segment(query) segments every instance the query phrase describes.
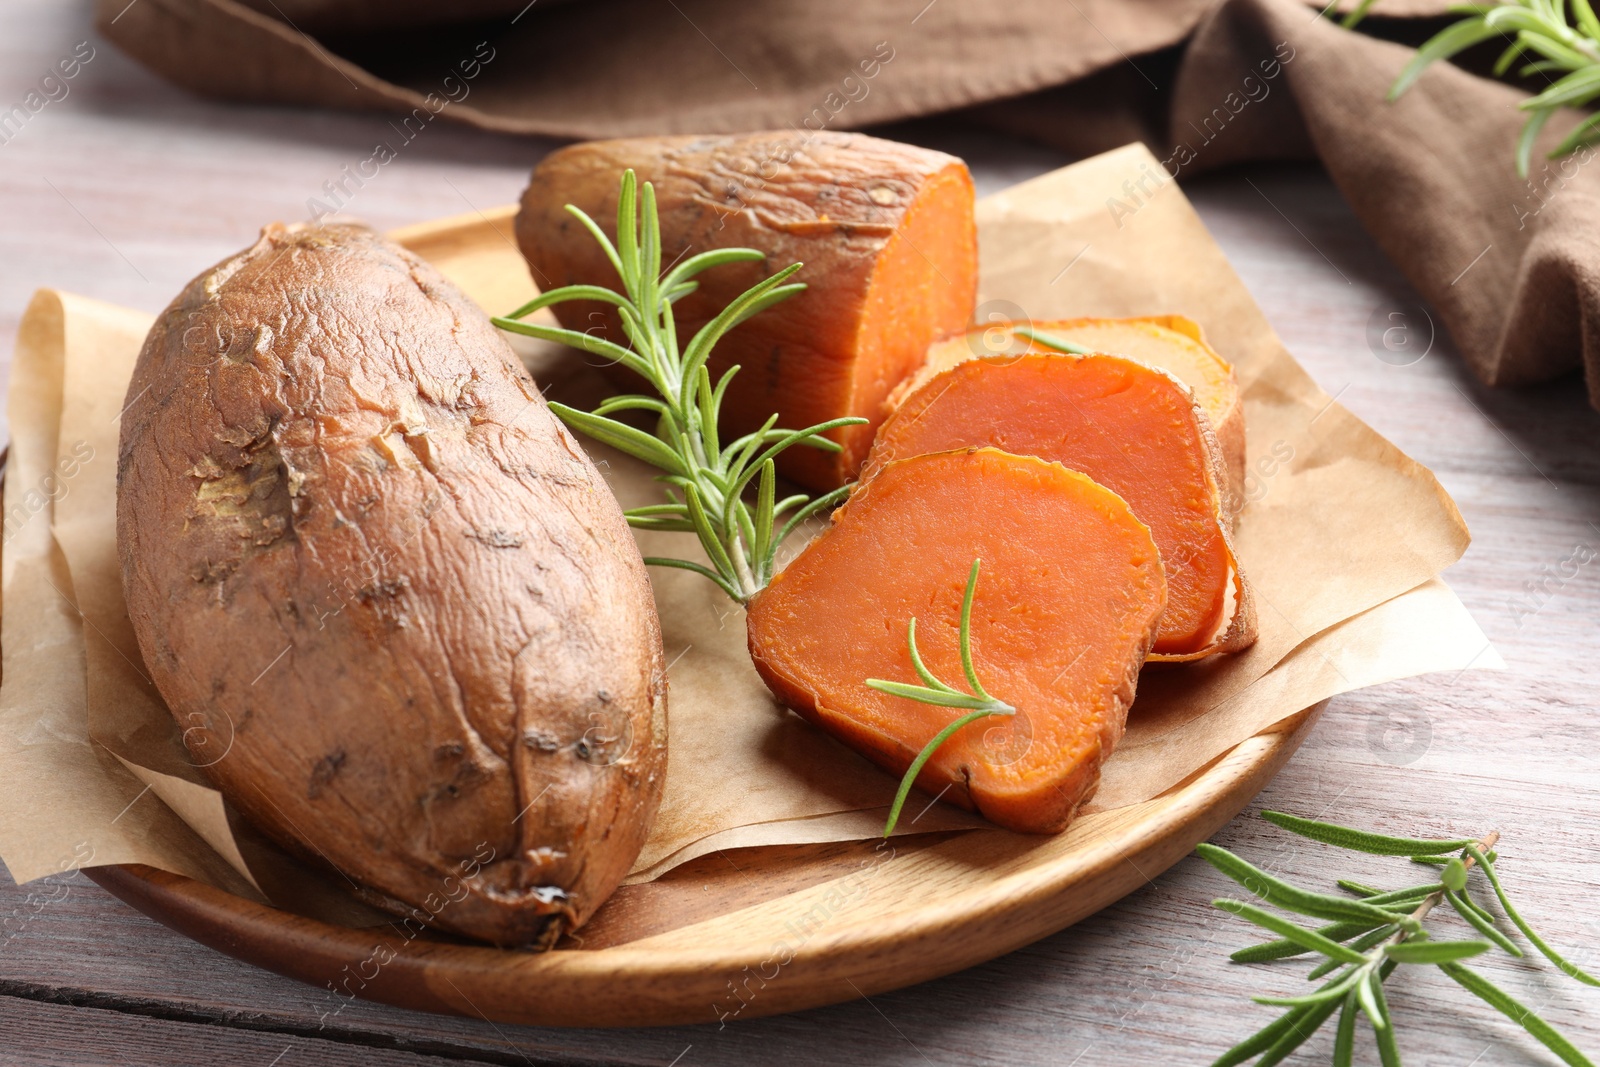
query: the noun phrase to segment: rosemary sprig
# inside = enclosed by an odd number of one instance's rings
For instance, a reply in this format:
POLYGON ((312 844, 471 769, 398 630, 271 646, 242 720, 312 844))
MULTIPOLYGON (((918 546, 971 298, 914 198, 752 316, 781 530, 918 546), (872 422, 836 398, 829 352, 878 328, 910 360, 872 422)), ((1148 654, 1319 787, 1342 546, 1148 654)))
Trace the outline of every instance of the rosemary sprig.
MULTIPOLYGON (((1518 176, 1527 179, 1534 140, 1547 122, 1563 107, 1583 106, 1600 97, 1600 22, 1589 0, 1571 0, 1570 20, 1562 0, 1498 0, 1494 3, 1470 3, 1453 6, 1451 10, 1468 15, 1425 42, 1401 73, 1387 95, 1391 101, 1406 91, 1432 62, 1448 59, 1471 46, 1499 37, 1509 42, 1493 67, 1494 75, 1502 76, 1521 59, 1530 59, 1518 69, 1519 76, 1561 74, 1545 90, 1518 104, 1528 115, 1514 151, 1518 176)), ((1553 160, 1600 139, 1600 117, 1597 113, 1579 125, 1547 156, 1553 160)), ((1366 0, 1342 20, 1345 28, 1353 28, 1368 12, 1375 0, 1366 0)))
POLYGON ((805 290, 804 284, 787 282, 803 265, 793 263, 749 289, 712 319, 680 351, 672 305, 698 287, 695 275, 723 264, 764 260, 763 252, 745 247, 703 251, 662 272, 660 227, 653 187, 629 170, 622 175, 615 244, 587 214, 572 204, 566 206, 601 247, 623 283, 621 292, 594 285, 572 285, 551 290, 493 322, 506 331, 558 342, 619 363, 644 377, 656 395, 619 394, 587 413, 556 402, 548 405, 569 427, 661 469, 668 502, 626 511, 629 523, 636 528, 695 532, 712 566, 677 558, 647 557, 647 564, 692 570, 711 580, 736 601, 745 603, 771 581, 777 548, 805 521, 842 500, 849 485, 812 500, 802 493, 776 499, 776 456, 797 444, 837 452, 841 446, 821 435, 832 429, 867 421, 840 417, 799 430, 780 429, 775 414, 758 430, 722 445, 717 430, 721 403, 739 366, 730 367, 713 384, 707 362, 716 343, 729 331, 752 316, 805 290), (571 300, 596 300, 614 307, 629 343, 627 347, 586 333, 522 320, 538 310, 571 300), (653 435, 610 416, 628 411, 649 413, 657 422, 653 435), (744 498, 753 481, 757 492, 753 508, 744 498))
POLYGON ((1013 328, 1013 333, 1035 342, 1064 353, 1084 355, 1093 354, 1093 350, 1087 347, 1046 332, 1034 330, 1031 326, 1018 326, 1013 328))
MULTIPOLYGON (((662 274, 660 229, 653 187, 629 169, 621 179, 615 244, 581 208, 566 206, 601 247, 622 281, 622 293, 591 284, 555 288, 493 322, 503 330, 560 343, 619 363, 647 379, 657 395, 621 395, 607 400, 589 413, 553 401, 549 406, 569 427, 662 469, 668 502, 627 510, 627 520, 636 528, 695 532, 712 566, 675 558, 645 557, 646 564, 687 569, 712 580, 730 597, 744 604, 771 581, 777 548, 806 520, 839 502, 853 487, 848 485, 813 499, 800 493, 776 500, 776 455, 796 444, 837 452, 840 446, 821 435, 837 427, 865 424, 865 418, 836 418, 795 432, 777 428, 774 414, 758 430, 722 446, 717 431, 719 408, 738 366, 730 367, 713 385, 707 363, 714 345, 731 329, 761 311, 804 290, 804 284, 786 282, 802 267, 794 263, 746 291, 679 348, 672 305, 697 287, 694 275, 722 264, 765 259, 761 252, 743 247, 698 253, 662 274), (627 347, 589 334, 522 320, 542 309, 570 300, 597 300, 613 306, 629 343, 627 347), (643 411, 656 417, 653 435, 609 416, 623 411, 643 411), (744 497, 752 482, 757 486, 753 509, 744 497), (792 512, 780 528, 776 520, 792 512)), ((970 651, 970 618, 980 562, 973 561, 961 613, 960 646, 964 671, 972 692, 966 694, 940 681, 927 669, 916 646, 914 617, 907 626, 910 655, 923 686, 868 678, 866 684, 889 694, 966 711, 925 745, 903 779, 887 821, 885 836, 891 833, 918 772, 941 744, 966 724, 991 715, 1015 715, 1016 709, 986 693, 976 675, 970 651)))
POLYGON ((1474 839, 1440 840, 1392 837, 1276 812, 1262 812, 1268 821, 1312 840, 1375 855, 1401 857, 1442 868, 1437 882, 1389 892, 1345 879, 1337 883, 1357 899, 1311 892, 1274 878, 1225 849, 1202 843, 1195 851, 1256 896, 1289 912, 1339 920, 1314 930, 1243 901, 1219 899, 1214 904, 1279 936, 1239 951, 1230 958, 1238 962, 1258 962, 1315 952, 1325 958, 1307 977, 1327 980, 1310 994, 1286 997, 1255 997, 1255 1001, 1288 1009, 1281 1017, 1220 1056, 1212 1067, 1228 1067, 1254 1059, 1259 1065, 1280 1063, 1338 1011, 1333 1057, 1335 1067, 1351 1065, 1358 1017, 1365 1014, 1372 1027, 1381 1062, 1387 1067, 1401 1063, 1394 1023, 1382 987, 1398 965, 1434 965, 1471 993, 1515 1021, 1571 1067, 1594 1067, 1594 1063, 1544 1020, 1461 961, 1497 948, 1519 958, 1523 953, 1468 894, 1470 871, 1479 870, 1498 897, 1506 914, 1535 947, 1569 976, 1592 986, 1597 980, 1563 958, 1531 929, 1509 901, 1495 869, 1497 832, 1474 839), (1439 904, 1447 902, 1483 939, 1433 940, 1423 922, 1439 904))
POLYGON ((964 709, 966 713, 958 717, 936 734, 923 748, 903 776, 886 822, 883 836, 887 837, 892 833, 904 804, 921 770, 937 749, 960 729, 977 720, 995 715, 1012 716, 1018 711, 1015 707, 990 695, 980 683, 972 660, 970 640, 970 618, 981 562, 975 559, 970 570, 962 604, 959 628, 959 648, 964 673, 972 693, 964 693, 939 680, 925 665, 916 644, 916 617, 908 621, 907 641, 911 662, 923 685, 916 685, 874 678, 866 679, 866 685, 881 692, 937 706, 964 709))

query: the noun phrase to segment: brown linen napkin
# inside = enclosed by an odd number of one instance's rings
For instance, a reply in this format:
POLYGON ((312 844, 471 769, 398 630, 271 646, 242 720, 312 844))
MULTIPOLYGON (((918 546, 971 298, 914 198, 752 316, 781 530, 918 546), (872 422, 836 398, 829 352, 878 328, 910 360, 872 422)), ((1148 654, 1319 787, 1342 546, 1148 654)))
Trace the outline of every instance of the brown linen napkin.
MULTIPOLYGON (((1062 83, 1184 39, 1214 0, 986 0, 982 3, 959 0, 815 0, 802 4, 752 3, 736 0, 602 0, 504 5, 475 0, 473 8, 509 7, 499 18, 403 32, 390 19, 387 32, 328 33, 312 25, 284 19, 285 0, 140 0, 99 0, 98 28, 126 51, 181 86, 227 99, 283 101, 372 110, 411 111, 431 93, 450 104, 436 112, 444 117, 506 132, 586 137, 797 127, 855 128, 999 99, 1062 83), (476 56, 480 69, 459 67, 476 56)), ((366 0, 345 0, 345 8, 366 8, 366 0)))
MULTIPOLYGON (((1585 368, 1591 403, 1600 408, 1600 190, 1590 151, 1544 167, 1523 183, 1511 167, 1522 93, 1442 64, 1394 106, 1383 98, 1410 49, 1342 30, 1296 0, 1071 0, 1014 0, 976 5, 944 0, 868 4, 839 0, 800 5, 751 5, 732 0, 596 0, 530 4, 477 0, 462 11, 479 20, 410 30, 430 9, 420 0, 384 17, 367 0, 302 0, 288 9, 268 0, 99 1, 99 28, 123 48, 180 85, 211 96, 405 112, 395 136, 408 141, 437 116, 503 132, 588 137, 765 128, 845 129, 964 108, 966 117, 1087 154, 1142 138, 1177 176, 1246 160, 1320 157, 1368 230, 1435 309, 1475 373, 1490 385, 1527 385, 1585 368)), ((1378 12, 1393 19, 1442 13, 1444 0, 1384 0, 1378 12)), ((1550 148, 1580 117, 1576 113, 1550 122, 1540 144, 1550 148)))
MULTIPOLYGON (((1180 180, 1203 170, 1249 161, 1319 158, 1365 227, 1439 316, 1474 373, 1489 385, 1512 386, 1546 381, 1584 368, 1591 405, 1600 407, 1600 175, 1590 148, 1555 162, 1542 158, 1584 117, 1575 111, 1553 118, 1538 141, 1529 181, 1516 176, 1512 151, 1526 114, 1516 107, 1528 94, 1440 63, 1395 103, 1385 103, 1387 91, 1413 52, 1406 47, 1343 30, 1291 0, 1228 0, 1199 24, 1180 59, 1163 70, 1160 57, 1137 57, 1074 84, 969 110, 971 118, 1075 152, 1100 151, 1100 139, 1141 138, 1158 149, 1166 169, 1180 180), (1172 84, 1165 108, 1150 108, 1144 75, 1172 84)), ((1376 10, 1395 15, 1399 8, 1385 3, 1376 10)))
POLYGON ((1542 158, 1583 117, 1575 111, 1554 118, 1540 138, 1528 182, 1517 178, 1512 150, 1526 114, 1516 108, 1526 93, 1441 64, 1391 106, 1381 102, 1412 50, 1344 31, 1325 20, 1313 19, 1290 0, 1232 0, 1199 29, 1177 79, 1170 131, 1172 141, 1193 140, 1191 132, 1218 102, 1216 96, 1249 62, 1288 46, 1296 57, 1283 65, 1282 94, 1215 143, 1212 165, 1267 156, 1286 141, 1309 143, 1372 236, 1440 315, 1473 371, 1489 385, 1530 385, 1584 367, 1591 404, 1600 408, 1600 171, 1591 148, 1556 162, 1542 158))

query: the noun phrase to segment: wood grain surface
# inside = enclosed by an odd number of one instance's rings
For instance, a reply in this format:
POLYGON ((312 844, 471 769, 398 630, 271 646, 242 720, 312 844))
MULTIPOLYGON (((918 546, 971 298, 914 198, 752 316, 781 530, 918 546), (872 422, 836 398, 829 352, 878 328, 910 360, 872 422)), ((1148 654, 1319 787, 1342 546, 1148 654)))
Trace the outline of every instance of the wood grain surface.
MULTIPOLYGON (((1518 393, 1484 390, 1464 370, 1411 291, 1382 257, 1319 169, 1257 167, 1201 176, 1184 187, 1291 351, 1338 400, 1440 476, 1472 527, 1475 544, 1447 575, 1510 668, 1411 679, 1336 698, 1301 750, 1257 803, 1395 831, 1447 834, 1503 831, 1503 876, 1530 916, 1592 968, 1600 953, 1600 559, 1575 568, 1564 561, 1600 553, 1600 417, 1586 407, 1577 378, 1518 393), (1383 347, 1384 330, 1408 329, 1416 363, 1383 347)), ((1202 1063, 1269 1016, 1244 997, 1299 988, 1301 968, 1238 967, 1225 957, 1252 934, 1208 904, 1228 883, 1192 856, 1092 919, 1001 958, 919 986, 823 1009, 727 1025, 616 1031, 523 1028, 355 1002, 330 1018, 316 990, 222 956, 146 919, 77 874, 0 890, 0 1061, 30 1063, 420 1063, 447 1060, 512 1064, 1076 1064, 1202 1063)), ((308 200, 394 135, 384 117, 225 106, 194 99, 157 81, 93 34, 85 1, 10 0, 0 7, 0 110, 20 101, 56 61, 87 40, 96 50, 63 99, 49 103, 0 146, 0 354, 8 360, 17 321, 32 289, 47 284, 155 312, 198 270, 249 242, 264 220, 305 218, 308 200)), ((547 145, 432 125, 354 194, 349 208, 384 228, 512 201, 547 145)), ((1390 993, 1409 1065, 1553 1064, 1511 1022, 1475 1009, 1443 976, 1425 973, 1390 993)), ((1043 150, 940 123, 893 132, 964 155, 985 194, 1069 161, 1043 150)), ((1491 972, 1593 1055, 1600 1054, 1600 997, 1543 969, 1508 961, 1491 972)), ((1324 853, 1244 816, 1213 839, 1284 875, 1310 880, 1331 874, 1324 853)), ((1400 878, 1389 861, 1341 861, 1341 871, 1392 884, 1400 878)), ((1293 1062, 1326 1063, 1332 1034, 1323 1034, 1293 1062)))

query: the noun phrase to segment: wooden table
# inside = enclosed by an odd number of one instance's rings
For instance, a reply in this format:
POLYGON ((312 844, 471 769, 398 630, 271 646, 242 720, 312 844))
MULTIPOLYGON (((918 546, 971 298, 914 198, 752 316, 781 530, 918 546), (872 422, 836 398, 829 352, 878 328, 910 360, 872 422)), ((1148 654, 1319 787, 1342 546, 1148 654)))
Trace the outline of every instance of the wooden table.
MULTIPOLYGON (((1585 406, 1577 379, 1519 393, 1489 392, 1472 381, 1441 334, 1421 361, 1403 367, 1377 358, 1367 340, 1369 322, 1429 329, 1415 295, 1357 224, 1329 180, 1315 168, 1255 168, 1197 179, 1185 188, 1291 350, 1338 399, 1439 475, 1470 523, 1476 542, 1448 576, 1510 668, 1423 677, 1337 697, 1310 740, 1258 802, 1355 824, 1452 836, 1498 828, 1505 834, 1503 870, 1531 917, 1593 970, 1600 961, 1600 797, 1600 561, 1562 579, 1557 568, 1581 546, 1600 552, 1600 417, 1585 406)), ((0 890, 0 1060, 38 1063, 419 1064, 443 1059, 502 1064, 962 1063, 1100 1065, 1204 1062, 1271 1016, 1244 996, 1296 987, 1300 971, 1229 965, 1225 953, 1253 937, 1243 924, 1208 907, 1227 883, 1193 856, 1097 917, 1013 954, 933 983, 827 1009, 733 1025, 638 1031, 554 1031, 423 1015, 357 1001, 320 1031, 315 991, 209 951, 140 916, 77 874, 0 890)), ((5 357, 31 289, 45 284, 156 312, 200 269, 248 243, 265 220, 306 217, 306 201, 385 133, 385 117, 223 106, 194 99, 158 81, 92 33, 87 3, 11 0, 0 11, 0 104, 8 107, 81 40, 97 50, 65 99, 49 104, 0 150, 0 337, 5 357)), ((431 127, 357 194, 350 208, 382 228, 512 201, 547 144, 440 126, 431 127)), ((1391 985, 1408 1064, 1555 1063, 1519 1031, 1430 969, 1391 985)), ((1552 969, 1495 963, 1493 973, 1592 1054, 1600 1054, 1600 992, 1555 977, 1552 969)), ((985 193, 1068 161, 1027 145, 935 126, 926 134, 969 160, 985 193)), ((1293 878, 1328 876, 1321 849, 1297 844, 1247 814, 1218 835, 1218 841, 1293 878)), ((1332 1034, 1322 1034, 1296 1062, 1326 1062, 1332 1034)), ((1349 864, 1387 882, 1385 861, 1349 864)))

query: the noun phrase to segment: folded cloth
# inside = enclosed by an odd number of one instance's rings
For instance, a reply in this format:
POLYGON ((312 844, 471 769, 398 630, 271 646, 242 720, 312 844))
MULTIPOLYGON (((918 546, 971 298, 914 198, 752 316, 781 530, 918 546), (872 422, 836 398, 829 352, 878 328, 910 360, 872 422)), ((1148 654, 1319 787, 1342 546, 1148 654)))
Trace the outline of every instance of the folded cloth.
MULTIPOLYGON (((1600 408, 1600 179, 1590 151, 1536 166, 1528 182, 1517 178, 1512 163, 1522 92, 1440 63, 1394 105, 1384 97, 1411 49, 1341 28, 1296 0, 998 0, 980 5, 941 0, 752 5, 735 0, 552 0, 377 4, 369 0, 99 0, 99 28, 125 50, 179 85, 212 96, 404 113, 395 128, 407 140, 437 117, 504 132, 576 138, 791 127, 800 142, 817 130, 861 127, 948 111, 1086 154, 1141 138, 1179 178, 1221 165, 1262 159, 1320 158, 1366 228, 1438 314, 1475 374, 1491 385, 1533 384, 1585 369, 1590 402, 1600 408)), ((1377 11, 1392 20, 1441 14, 1445 0, 1383 0, 1377 11)), ((1546 150, 1582 119, 1576 112, 1551 120, 1538 144, 1546 150)))

